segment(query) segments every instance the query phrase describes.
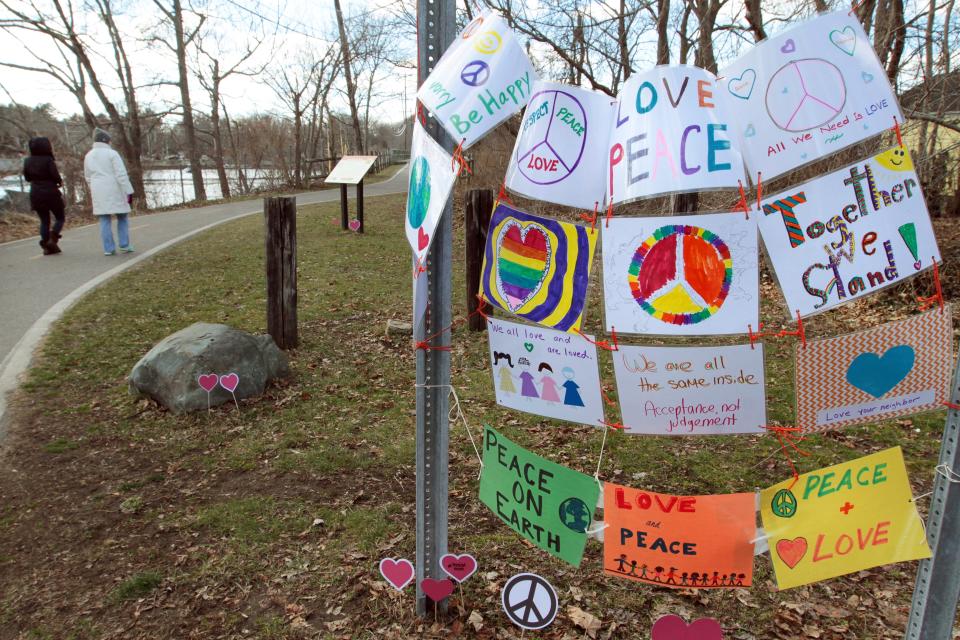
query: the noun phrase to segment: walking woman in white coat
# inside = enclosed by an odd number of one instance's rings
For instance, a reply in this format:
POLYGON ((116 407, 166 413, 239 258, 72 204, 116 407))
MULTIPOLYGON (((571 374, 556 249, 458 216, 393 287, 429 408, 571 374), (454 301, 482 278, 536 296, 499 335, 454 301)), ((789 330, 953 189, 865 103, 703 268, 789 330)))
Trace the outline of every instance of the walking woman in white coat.
POLYGON ((111 256, 117 252, 113 237, 111 216, 117 217, 117 229, 120 251, 126 253, 135 251, 129 241, 129 230, 128 215, 131 210, 132 197, 134 192, 121 156, 109 146, 110 136, 106 131, 98 128, 94 130, 94 142, 92 148, 86 155, 84 161, 84 175, 90 189, 93 206, 93 212, 99 219, 104 255, 111 256))

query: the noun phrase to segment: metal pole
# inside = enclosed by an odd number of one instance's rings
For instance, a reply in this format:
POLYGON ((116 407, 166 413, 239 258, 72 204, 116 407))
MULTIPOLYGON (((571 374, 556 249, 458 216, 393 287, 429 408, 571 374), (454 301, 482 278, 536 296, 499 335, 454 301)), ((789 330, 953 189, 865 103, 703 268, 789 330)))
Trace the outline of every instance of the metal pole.
MULTIPOLYGON (((416 567, 417 589, 416 609, 419 616, 427 616, 427 600, 420 587, 423 578, 443 578, 439 564, 440 558, 447 550, 448 484, 448 416, 450 373, 450 352, 446 350, 418 350, 416 357, 416 400, 417 410, 416 491, 417 513, 416 567)), ((451 324, 452 238, 452 204, 447 202, 426 260, 427 293, 426 315, 422 332, 414 335, 417 341, 439 334, 429 342, 431 346, 449 346, 450 331, 442 331, 451 324)), ((455 36, 455 0, 417 0, 418 48, 418 87, 429 74, 455 36)), ((452 151, 452 141, 437 121, 425 111, 427 132, 445 148, 452 151)), ((441 611, 445 610, 445 602, 440 605, 441 611)))
POLYGON ((357 207, 358 233, 363 233, 364 229, 364 216, 363 193, 364 191, 363 178, 357 183, 356 187, 357 207))
MULTIPOLYGON (((938 467, 945 470, 936 474, 926 527, 928 542, 932 550, 932 558, 920 560, 906 636, 906 640, 943 640, 951 638, 960 592, 960 485, 950 480, 960 474, 960 411, 951 408, 948 412, 943 435, 938 467)), ((960 360, 958 360, 951 397, 951 404, 960 404, 960 360)))

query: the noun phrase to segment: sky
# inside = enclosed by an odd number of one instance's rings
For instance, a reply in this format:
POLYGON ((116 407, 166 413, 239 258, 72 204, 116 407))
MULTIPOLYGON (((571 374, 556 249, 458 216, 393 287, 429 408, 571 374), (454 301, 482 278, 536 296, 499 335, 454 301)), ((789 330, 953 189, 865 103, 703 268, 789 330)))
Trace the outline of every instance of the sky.
MULTIPOLYGON (((259 77, 234 76, 225 81, 223 88, 224 100, 231 116, 263 112, 283 114, 286 109, 265 81, 282 61, 293 61, 311 53, 319 55, 329 46, 336 44, 336 23, 332 0, 216 0, 205 4, 207 41, 209 48, 220 51, 221 64, 230 64, 249 43, 261 41, 256 53, 245 66, 250 69, 266 66, 266 71, 259 77)), ((177 79, 173 53, 148 38, 157 31, 157 11, 150 0, 113 0, 122 12, 117 17, 118 26, 124 35, 141 104, 161 111, 179 103, 179 89, 164 82, 177 79)), ((76 99, 54 79, 39 73, 4 68, 0 74, 0 103, 14 101, 29 106, 50 103, 61 117, 80 112, 76 99)), ((371 108, 372 117, 386 121, 399 121, 401 114, 411 113, 416 86, 415 73, 392 69, 380 70, 377 82, 378 91, 385 97, 373 101, 371 108), (405 108, 403 99, 404 88, 409 99, 405 108)), ((57 51, 46 36, 23 32, 16 36, 0 30, 0 61, 28 65, 36 64, 33 55, 50 60, 58 59, 57 51)), ((112 99, 119 99, 109 46, 94 46, 99 58, 95 62, 99 73, 113 89, 112 99)), ((380 13, 385 0, 341 0, 345 14, 380 13)), ((94 42, 107 42, 94 15, 78 8, 78 19, 94 42)), ((191 79, 191 96, 195 109, 209 112, 209 101, 197 80, 191 79)), ((335 109, 347 111, 346 96, 336 94, 332 101, 335 109)), ((413 62, 415 47, 411 34, 410 50, 400 52, 413 62)), ((51 6, 47 0, 37 0, 39 5, 51 6)), ((81 8, 85 0, 74 0, 76 6, 81 8)), ((98 104, 92 93, 91 104, 98 104)), ((23 7, 19 0, 10 0, 23 7)))

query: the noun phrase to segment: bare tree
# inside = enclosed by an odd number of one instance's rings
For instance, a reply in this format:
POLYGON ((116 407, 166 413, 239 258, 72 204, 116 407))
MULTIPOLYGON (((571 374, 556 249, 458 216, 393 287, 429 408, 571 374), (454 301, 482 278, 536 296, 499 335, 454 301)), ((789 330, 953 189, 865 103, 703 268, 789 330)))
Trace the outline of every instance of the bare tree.
POLYGON ((58 59, 47 60, 25 44, 17 54, 27 53, 33 60, 28 63, 5 61, 0 66, 43 74, 54 79, 77 99, 85 122, 89 128, 108 124, 101 121, 87 97, 91 89, 107 114, 117 136, 121 152, 126 160, 136 195, 142 198, 144 193, 139 116, 135 88, 120 34, 113 22, 110 0, 99 0, 95 5, 98 17, 106 23, 114 56, 115 68, 125 99, 127 113, 123 114, 108 94, 108 88, 98 73, 93 62, 93 46, 79 21, 72 0, 50 0, 42 6, 33 0, 15 5, 8 0, 0 0, 0 5, 11 17, 0 18, 0 28, 14 35, 43 36, 54 46, 58 59))
POLYGON ((181 0, 152 0, 166 19, 167 27, 172 28, 172 41, 167 38, 157 37, 153 39, 169 49, 175 56, 178 74, 178 80, 175 84, 179 89, 182 114, 182 123, 186 140, 187 151, 190 167, 195 199, 202 201, 207 199, 202 172, 201 154, 198 143, 189 86, 189 72, 187 64, 187 50, 195 41, 205 21, 205 15, 195 13, 196 19, 192 27, 186 24, 183 7, 181 0))
POLYGON ((351 43, 347 36, 344 19, 339 0, 334 1, 342 54, 344 75, 347 87, 347 94, 354 134, 355 151, 362 153, 363 149, 362 135, 356 99, 357 88, 352 75, 351 56, 351 43))
MULTIPOLYGON (((222 84, 232 76, 252 77, 260 74, 266 65, 248 66, 264 39, 248 40, 236 51, 233 59, 224 61, 229 52, 223 38, 217 37, 205 40, 199 36, 196 41, 196 59, 194 70, 196 78, 208 94, 210 105, 210 115, 211 135, 214 146, 214 156, 222 198, 230 198, 231 190, 226 168, 223 132, 221 124, 221 112, 226 110, 223 105, 222 84)), ((234 164, 238 160, 234 156, 234 164)))
POLYGON ((316 58, 311 50, 301 52, 294 61, 286 60, 272 70, 268 84, 281 101, 289 108, 293 116, 294 151, 293 156, 293 183, 297 188, 303 185, 304 146, 303 125, 304 115, 310 112, 319 94, 319 83, 315 80, 322 61, 316 58))

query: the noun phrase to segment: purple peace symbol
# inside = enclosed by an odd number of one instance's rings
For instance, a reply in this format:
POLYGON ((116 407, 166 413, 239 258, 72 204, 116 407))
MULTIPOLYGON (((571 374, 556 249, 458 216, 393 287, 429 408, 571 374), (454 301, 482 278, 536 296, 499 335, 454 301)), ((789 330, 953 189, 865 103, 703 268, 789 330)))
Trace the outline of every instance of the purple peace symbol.
POLYGON ((539 92, 531 97, 524 115, 524 122, 517 148, 517 169, 534 184, 545 185, 555 184, 569 177, 579 165, 585 149, 587 130, 587 114, 581 102, 571 94, 565 91, 552 89, 539 92))
POLYGON ((474 60, 463 67, 461 74, 461 79, 465 85, 476 87, 483 85, 489 79, 490 71, 488 64, 480 60, 474 60))

